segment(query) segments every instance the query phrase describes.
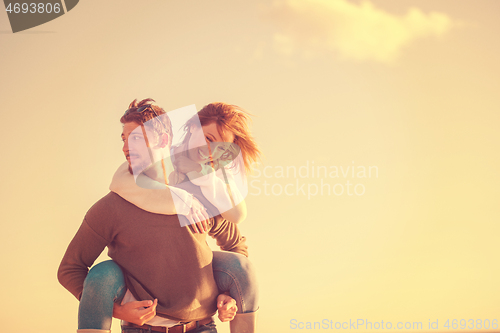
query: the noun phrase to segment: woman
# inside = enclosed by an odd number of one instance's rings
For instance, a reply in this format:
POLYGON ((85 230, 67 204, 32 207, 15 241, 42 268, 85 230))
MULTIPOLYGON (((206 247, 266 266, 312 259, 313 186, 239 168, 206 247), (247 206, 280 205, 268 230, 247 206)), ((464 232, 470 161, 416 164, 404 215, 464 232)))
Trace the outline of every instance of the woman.
MULTIPOLYGON (((169 178, 171 185, 181 187, 187 181, 199 186, 203 195, 215 208, 205 203, 211 217, 219 214, 227 220, 233 223, 238 223, 244 220, 246 216, 246 206, 243 200, 241 181, 247 173, 251 172, 251 165, 259 159, 260 152, 248 128, 249 116, 246 112, 237 106, 224 103, 211 103, 202 108, 197 115, 191 118, 184 127, 185 135, 183 142, 173 149, 175 171, 169 178)), ((241 255, 229 252, 214 251, 213 267, 215 279, 221 291, 230 291, 229 295, 236 299, 238 310, 235 318, 230 324, 231 332, 237 332, 241 321, 246 317, 248 321, 254 321, 257 308, 257 296, 255 280, 241 278, 252 286, 241 286, 242 281, 233 281, 230 277, 240 263, 235 262, 241 255), (242 297, 237 290, 247 288, 251 289, 254 293, 242 297)), ((252 274, 250 264, 246 258, 242 258, 248 266, 248 274, 252 274)), ((246 274, 244 270, 237 273, 241 276, 246 274)))
POLYGON ((258 160, 260 152, 248 129, 249 115, 237 106, 221 103, 212 103, 203 108, 184 125, 185 135, 183 142, 173 149, 174 163, 176 171, 169 176, 170 184, 174 185, 189 181, 200 187, 204 196, 217 208, 216 215, 220 214, 227 220, 233 223, 238 223, 246 219, 246 207, 243 197, 245 177, 251 170, 251 165, 258 160))

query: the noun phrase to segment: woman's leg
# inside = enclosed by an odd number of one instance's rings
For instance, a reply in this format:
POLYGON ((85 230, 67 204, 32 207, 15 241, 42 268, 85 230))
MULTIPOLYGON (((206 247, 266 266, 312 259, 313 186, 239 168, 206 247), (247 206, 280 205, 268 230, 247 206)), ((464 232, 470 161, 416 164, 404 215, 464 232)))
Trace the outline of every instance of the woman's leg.
POLYGON ((243 255, 237 253, 231 252, 213 251, 213 267, 214 277, 220 292, 228 292, 231 297, 235 299, 238 309, 237 313, 246 313, 258 311, 258 288, 256 276, 252 263, 243 255))
POLYGON ((229 295, 236 300, 238 309, 235 317, 230 323, 230 333, 252 333, 256 332, 256 313, 258 309, 258 289, 255 272, 250 261, 243 255, 231 252, 227 252, 213 251, 213 265, 214 277, 220 292, 229 292, 229 295))
POLYGON ((120 302, 125 294, 126 290, 123 274, 119 266, 111 260, 108 260, 95 265, 89 272, 85 280, 79 308, 78 321, 78 329, 87 329, 110 330, 112 321, 113 307, 115 302, 120 302))

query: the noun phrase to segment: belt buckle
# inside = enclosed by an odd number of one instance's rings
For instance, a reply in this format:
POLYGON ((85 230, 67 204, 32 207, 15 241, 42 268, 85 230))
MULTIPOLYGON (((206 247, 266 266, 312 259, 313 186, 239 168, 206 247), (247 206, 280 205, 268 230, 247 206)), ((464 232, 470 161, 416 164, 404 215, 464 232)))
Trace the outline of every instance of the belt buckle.
MULTIPOLYGON (((186 323, 183 323, 179 324, 173 327, 180 327, 178 328, 182 327, 182 332, 180 333, 186 333, 187 328, 187 324, 186 323)), ((167 331, 168 333, 168 330, 167 331)))

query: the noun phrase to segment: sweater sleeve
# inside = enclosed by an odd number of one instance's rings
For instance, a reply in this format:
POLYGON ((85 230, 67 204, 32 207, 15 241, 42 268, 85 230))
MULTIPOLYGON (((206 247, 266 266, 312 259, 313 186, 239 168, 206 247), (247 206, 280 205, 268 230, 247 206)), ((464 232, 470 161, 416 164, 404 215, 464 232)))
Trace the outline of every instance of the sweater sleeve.
POLYGON ((88 224, 85 219, 68 247, 59 267, 58 274, 58 279, 60 283, 78 299, 80 299, 83 288, 83 284, 89 269, 97 258, 105 248, 108 242, 94 231, 88 224))
POLYGON ((242 236, 239 230, 237 225, 229 222, 218 215, 213 218, 213 223, 209 231, 209 235, 215 239, 217 244, 222 250, 227 251, 239 253, 244 255, 248 258, 248 247, 246 244, 246 238, 242 236))

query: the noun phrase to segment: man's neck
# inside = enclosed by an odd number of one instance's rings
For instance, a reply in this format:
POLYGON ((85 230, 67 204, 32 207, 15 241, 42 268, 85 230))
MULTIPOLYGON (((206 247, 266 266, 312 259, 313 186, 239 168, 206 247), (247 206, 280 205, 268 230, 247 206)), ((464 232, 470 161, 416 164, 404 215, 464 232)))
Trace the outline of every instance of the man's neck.
POLYGON ((143 171, 143 174, 152 179, 160 183, 165 183, 167 186, 167 183, 165 179, 164 180, 164 175, 163 170, 157 170, 159 169, 155 167, 151 167, 143 171))

